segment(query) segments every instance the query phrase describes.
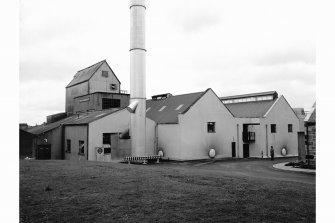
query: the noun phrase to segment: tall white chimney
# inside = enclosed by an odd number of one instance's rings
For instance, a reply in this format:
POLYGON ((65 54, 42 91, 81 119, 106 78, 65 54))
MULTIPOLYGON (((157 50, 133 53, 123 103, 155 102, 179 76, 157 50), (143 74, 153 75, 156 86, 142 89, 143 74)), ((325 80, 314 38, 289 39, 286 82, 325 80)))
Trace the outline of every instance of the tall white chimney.
POLYGON ((146 115, 146 58, 145 35, 145 15, 146 9, 145 4, 145 0, 130 0, 130 103, 131 111, 130 133, 131 137, 131 146, 132 156, 146 156, 146 131, 145 127, 146 115))

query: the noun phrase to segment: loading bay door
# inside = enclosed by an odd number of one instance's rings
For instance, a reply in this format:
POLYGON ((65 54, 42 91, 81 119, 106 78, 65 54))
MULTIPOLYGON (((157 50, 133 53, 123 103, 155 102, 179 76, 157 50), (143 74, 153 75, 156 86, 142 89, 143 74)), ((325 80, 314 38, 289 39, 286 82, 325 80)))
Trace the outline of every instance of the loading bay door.
POLYGON ((46 160, 51 159, 51 146, 50 144, 48 145, 38 145, 37 154, 37 159, 42 160, 46 160))

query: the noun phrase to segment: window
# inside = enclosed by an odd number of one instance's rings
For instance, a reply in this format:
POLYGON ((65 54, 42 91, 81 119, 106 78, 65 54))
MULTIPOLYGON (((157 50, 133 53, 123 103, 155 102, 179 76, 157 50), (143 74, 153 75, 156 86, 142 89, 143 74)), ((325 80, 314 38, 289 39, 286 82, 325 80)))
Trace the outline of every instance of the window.
POLYGON ((276 124, 271 124, 271 133, 276 133, 276 124))
POLYGON ((179 110, 182 106, 183 108, 183 104, 179 105, 175 110, 179 110))
POLYGON ((115 84, 110 84, 110 90, 117 90, 117 85, 115 84))
POLYGON ((208 133, 215 133, 215 122, 208 122, 207 125, 207 129, 208 133))
POLYGON ((111 152, 111 148, 109 147, 105 147, 104 150, 104 154, 112 153, 111 152))
POLYGON ((71 153, 71 140, 67 139, 66 142, 66 151, 67 153, 71 153))
POLYGON ((108 75, 108 71, 102 71, 102 77, 106 77, 107 79, 108 75))
POLYGON ((110 133, 103 133, 103 144, 111 144, 111 138, 110 133))
POLYGON ((121 107, 120 106, 120 99, 114 99, 106 98, 102 98, 102 109, 117 108, 121 107))
POLYGON ((288 132, 293 132, 293 125, 292 124, 288 124, 288 132))
POLYGON ((84 150, 85 152, 84 147, 84 141, 83 140, 79 140, 79 153, 78 151, 79 155, 83 155, 85 153, 84 150))

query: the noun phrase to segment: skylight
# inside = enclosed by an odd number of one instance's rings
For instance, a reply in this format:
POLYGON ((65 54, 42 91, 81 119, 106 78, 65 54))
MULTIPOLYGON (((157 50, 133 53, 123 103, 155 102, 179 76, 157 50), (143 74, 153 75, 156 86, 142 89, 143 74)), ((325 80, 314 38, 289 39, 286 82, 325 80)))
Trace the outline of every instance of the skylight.
POLYGON ((105 114, 106 113, 101 113, 103 114, 99 114, 95 116, 96 118, 101 116, 105 114))
POLYGON ((159 111, 159 112, 163 111, 166 107, 167 106, 163 106, 159 111))
POLYGON ((183 104, 181 104, 174 110, 178 110, 183 107, 183 104))

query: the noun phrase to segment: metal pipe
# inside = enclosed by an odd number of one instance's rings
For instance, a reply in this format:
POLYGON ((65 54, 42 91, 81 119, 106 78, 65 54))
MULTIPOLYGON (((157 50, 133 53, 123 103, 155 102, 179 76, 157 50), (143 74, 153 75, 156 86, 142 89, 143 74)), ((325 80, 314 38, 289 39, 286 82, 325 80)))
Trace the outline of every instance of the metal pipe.
POLYGON ((146 115, 146 60, 145 37, 145 13, 146 9, 145 4, 145 0, 130 0, 130 105, 136 101, 137 101, 137 107, 134 113, 129 114, 131 117, 130 124, 131 146, 132 156, 146 156, 146 121, 145 123, 146 115))

